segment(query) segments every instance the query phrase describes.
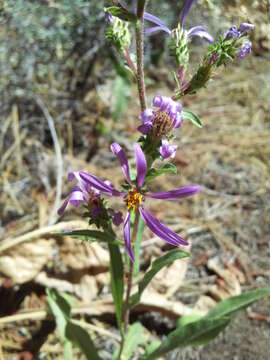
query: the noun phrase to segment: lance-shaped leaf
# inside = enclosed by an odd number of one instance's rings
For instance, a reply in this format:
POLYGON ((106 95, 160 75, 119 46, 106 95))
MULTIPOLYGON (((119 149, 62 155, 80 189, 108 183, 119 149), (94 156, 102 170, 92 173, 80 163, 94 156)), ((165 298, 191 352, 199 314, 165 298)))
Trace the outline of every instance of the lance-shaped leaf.
POLYGON ((55 291, 51 289, 47 289, 47 299, 46 297, 48 311, 54 316, 60 336, 64 344, 64 359, 66 360, 73 359, 72 352, 72 348, 71 344, 79 348, 88 360, 101 360, 88 333, 82 328, 76 324, 70 319, 71 313, 71 301, 68 295, 64 294, 62 295, 55 291))
POLYGON ((178 328, 174 331, 169 334, 162 342, 160 346, 152 353, 141 358, 141 360, 150 360, 157 359, 161 357, 170 351, 180 347, 184 347, 188 346, 201 344, 203 338, 204 341, 213 339, 216 335, 226 327, 230 321, 230 317, 222 317, 224 318, 210 319, 203 319, 188 324, 183 327, 178 328))
POLYGON ((79 348, 88 360, 100 360, 100 358, 98 355, 94 345, 87 331, 80 326, 71 321, 70 320, 67 324, 66 329, 66 338, 75 346, 79 348))
POLYGON ((92 241, 106 242, 121 243, 114 239, 113 239, 110 233, 102 232, 104 231, 85 229, 80 229, 78 230, 69 231, 58 233, 53 233, 53 236, 60 236, 58 237, 68 236, 81 240, 85 241, 89 241, 94 242, 92 241))
POLYGON ((112 15, 121 19, 122 20, 135 23, 137 19, 136 15, 135 14, 130 12, 120 5, 116 6, 113 6, 106 8, 106 11, 110 12, 111 14, 112 15))
POLYGON ((191 255, 187 252, 181 249, 175 249, 170 251, 161 257, 155 260, 152 265, 150 270, 144 275, 143 279, 139 282, 138 286, 139 288, 138 292, 133 295, 130 300, 130 307, 132 307, 136 305, 140 300, 142 294, 145 289, 151 281, 156 274, 164 267, 172 263, 176 260, 188 257, 191 255))
POLYGON ((109 243, 110 261, 110 271, 111 285, 111 289, 115 307, 118 327, 121 331, 122 323, 122 315, 123 303, 124 285, 123 266, 122 257, 118 246, 113 244, 109 243))
POLYGON ((270 296, 270 287, 266 288, 263 288, 250 291, 251 292, 244 293, 238 296, 231 297, 219 303, 208 312, 207 318, 214 318, 224 316, 232 316, 235 312, 245 308, 250 305, 254 302, 261 299, 265 296, 270 296))
MULTIPOLYGON (((121 356, 121 360, 130 360, 134 351, 136 350, 137 346, 143 342, 143 326, 139 323, 135 323, 129 327, 128 332, 126 336, 125 341, 123 346, 123 350, 121 356)), ((118 348, 113 357, 113 360, 115 360, 119 359, 119 350, 118 348)))
POLYGON ((146 177, 145 182, 147 182, 163 174, 175 174, 177 173, 177 169, 175 165, 171 163, 168 163, 163 166, 164 167, 158 168, 151 168, 147 173, 146 177))
POLYGON ((192 346, 204 344, 215 338, 229 323, 236 312, 245 308, 265 296, 270 296, 270 288, 262 288, 229 298, 221 302, 211 309, 206 316, 201 317, 192 315, 190 316, 186 316, 180 319, 178 328, 170 334, 167 338, 163 340, 160 346, 150 354, 146 355, 140 359, 149 360, 157 359, 172 350, 181 347, 192 346))
POLYGON ((188 120, 198 127, 201 128, 203 127, 203 125, 200 119, 197 115, 190 111, 185 109, 182 110, 182 115, 184 119, 188 120))

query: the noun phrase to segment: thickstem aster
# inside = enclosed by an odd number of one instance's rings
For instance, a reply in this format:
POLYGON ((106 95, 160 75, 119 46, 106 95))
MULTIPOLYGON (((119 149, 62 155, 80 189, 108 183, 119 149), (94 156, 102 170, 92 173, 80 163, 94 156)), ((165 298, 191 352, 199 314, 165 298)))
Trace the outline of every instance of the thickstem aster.
POLYGON ((111 146, 112 153, 117 157, 120 162, 124 176, 128 185, 128 190, 122 192, 115 189, 112 185, 107 183, 93 175, 83 171, 79 172, 80 179, 82 179, 85 183, 106 195, 115 196, 122 198, 127 210, 127 213, 124 220, 124 237, 126 250, 132 262, 134 262, 134 257, 131 240, 130 231, 130 225, 131 213, 138 211, 142 219, 152 232, 170 245, 177 246, 182 245, 187 246, 188 242, 179 235, 171 230, 152 215, 150 211, 145 207, 144 202, 145 197, 164 200, 178 200, 178 199, 193 195, 200 191, 200 186, 196 185, 188 186, 171 190, 171 191, 152 193, 143 189, 147 170, 147 165, 145 156, 140 146, 136 142, 134 145, 135 156, 136 160, 137 174, 136 181, 132 181, 131 179, 127 156, 121 146, 114 142, 111 146))

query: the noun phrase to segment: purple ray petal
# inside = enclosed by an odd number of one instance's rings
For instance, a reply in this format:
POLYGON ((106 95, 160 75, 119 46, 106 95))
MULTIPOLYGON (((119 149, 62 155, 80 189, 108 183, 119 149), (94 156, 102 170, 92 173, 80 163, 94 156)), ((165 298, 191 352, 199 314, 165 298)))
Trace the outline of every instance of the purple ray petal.
POLYGON ((193 32, 200 31, 207 31, 207 30, 204 26, 200 25, 197 25, 192 27, 187 31, 188 35, 192 35, 193 32))
POLYGON ((139 190, 142 186, 146 175, 147 165, 145 156, 140 146, 136 143, 134 143, 134 148, 136 161, 137 169, 137 183, 139 190))
POLYGON ((159 26, 160 28, 160 30, 162 30, 170 34, 171 34, 171 33, 170 29, 166 26, 166 24, 162 22, 159 18, 149 13, 145 12, 144 13, 144 19, 153 23, 159 26))
MULTIPOLYGON (((68 179, 71 183, 75 178, 77 180, 80 185, 86 192, 90 193, 91 191, 92 190, 90 185, 83 180, 80 176, 78 171, 73 171, 68 173, 68 179)), ((96 192, 99 193, 99 191, 95 189, 96 192)))
POLYGON ((154 27, 145 28, 144 31, 146 34, 149 34, 160 31, 164 31, 162 27, 158 26, 154 26, 154 27))
POLYGON ((139 118, 142 122, 144 124, 152 123, 154 118, 154 111, 151 109, 148 108, 146 109, 140 114, 139 118))
POLYGON ((200 186, 198 185, 190 185, 192 186, 187 186, 176 189, 171 190, 166 192, 150 193, 146 193, 145 195, 152 198, 166 200, 178 200, 178 199, 194 195, 200 191, 200 186))
POLYGON ((141 125, 136 129, 143 134, 144 135, 145 135, 150 131, 152 127, 152 123, 146 123, 142 125, 141 125))
POLYGON ((124 221, 124 234, 125 246, 128 254, 132 262, 136 261, 135 260, 133 253, 131 241, 130 234, 130 212, 128 212, 124 221))
POLYGON ((195 1, 193 0, 187 0, 184 7, 181 15, 180 20, 181 27, 183 27, 185 20, 186 17, 191 7, 193 2, 195 1))
POLYGON ((101 192, 110 196, 122 196, 126 193, 124 193, 118 191, 111 185, 105 184, 107 183, 97 177, 88 173, 81 171, 80 170, 79 174, 82 179, 93 187, 101 192))
POLYGON ((58 214, 61 216, 62 216, 69 202, 70 203, 75 207, 79 207, 78 206, 81 202, 85 202, 87 201, 87 197, 79 186, 75 186, 72 190, 70 195, 67 198, 62 205, 58 210, 58 214))
POLYGON ((172 158, 176 157, 175 156, 176 151, 178 147, 178 145, 170 145, 167 139, 162 139, 162 145, 159 149, 159 151, 163 159, 172 158))
POLYGON ((128 183, 131 184, 130 174, 128 160, 126 155, 124 151, 121 146, 117 143, 113 143, 112 145, 111 143, 111 150, 116 157, 117 155, 118 160, 119 160, 125 177, 128 183))
POLYGON ((190 37, 197 36, 204 39, 210 43, 213 43, 214 42, 214 38, 206 31, 198 30, 194 31, 191 33, 187 35, 190 37))
POLYGON ((175 233, 163 224, 152 215, 149 210, 145 209, 146 208, 139 207, 139 211, 142 218, 145 223, 150 229, 152 232, 165 241, 171 245, 175 246, 182 245, 187 246, 188 242, 180 236, 179 235, 175 233))
POLYGON ((60 208, 59 208, 57 212, 59 216, 62 216, 69 202, 69 201, 68 197, 63 203, 60 208))
POLYGON ((241 23, 239 27, 239 31, 242 32, 244 32, 253 31, 255 27, 254 24, 248 23, 241 23))

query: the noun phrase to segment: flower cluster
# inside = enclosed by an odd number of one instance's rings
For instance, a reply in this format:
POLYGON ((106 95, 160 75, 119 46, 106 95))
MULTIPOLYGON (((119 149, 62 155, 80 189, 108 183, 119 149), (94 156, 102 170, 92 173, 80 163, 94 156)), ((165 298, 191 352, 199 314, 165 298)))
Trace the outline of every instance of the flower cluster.
MULTIPOLYGON (((183 119, 181 112, 182 112, 182 105, 171 98, 166 96, 156 95, 153 100, 152 105, 158 109, 154 110, 149 107, 140 114, 139 119, 143 122, 137 129, 144 135, 149 134, 152 139, 154 138, 160 140, 171 132, 173 129, 178 128, 182 125, 183 119)), ((169 146, 168 141, 165 139, 162 140, 162 145, 160 149, 160 153, 163 159, 170 157, 174 157, 177 146, 173 145, 169 146)))
MULTIPOLYGON (((192 185, 174 189, 169 191, 153 193, 147 189, 147 173, 155 170, 152 166, 153 162, 160 155, 163 159, 174 158, 178 146, 169 143, 172 130, 181 127, 183 120, 182 105, 176 101, 185 95, 196 92, 200 87, 204 86, 211 77, 215 69, 238 56, 241 60, 251 52, 251 43, 247 38, 247 34, 254 29, 254 25, 247 23, 242 23, 239 27, 235 26, 231 27, 215 44, 211 45, 208 52, 202 60, 199 68, 192 78, 183 85, 185 70, 189 60, 189 53, 188 46, 190 39, 195 35, 211 43, 215 42, 213 38, 202 25, 197 25, 187 30, 184 29, 184 22, 194 0, 187 0, 182 13, 178 27, 171 31, 160 19, 144 11, 144 19, 155 25, 144 30, 147 34, 163 30, 171 36, 171 45, 178 64, 178 76, 175 77, 177 86, 176 94, 172 97, 156 95, 152 102, 152 108, 146 108, 140 115, 141 124, 137 129, 143 136, 139 139, 143 144, 143 151, 138 142, 134 144, 137 173, 135 177, 131 177, 131 173, 126 154, 120 145, 116 143, 111 144, 111 150, 120 162, 125 179, 122 191, 116 189, 112 184, 84 171, 69 173, 69 181, 77 180, 77 184, 58 211, 59 215, 63 213, 69 203, 76 207, 82 202, 87 210, 86 216, 90 219, 90 223, 107 230, 112 230, 111 224, 118 226, 123 222, 123 228, 125 247, 130 259, 134 262, 133 246, 130 234, 132 212, 139 215, 152 232, 169 244, 175 246, 185 246, 189 243, 179 235, 171 230, 152 215, 145 205, 145 200, 149 198, 164 200, 176 200, 193 195, 200 191, 199 185, 192 185), (124 220, 121 212, 108 207, 107 202, 101 197, 105 195, 119 198, 126 209, 124 220)), ((131 41, 131 36, 129 30, 129 19, 136 19, 136 15, 127 12, 121 5, 114 12, 114 17, 107 9, 106 20, 108 24, 107 38, 122 52, 126 53, 131 41)), ((137 71, 133 63, 134 73, 137 71)), ((132 64, 131 59, 128 64, 132 64)))
MULTIPOLYGON (((94 224, 98 227, 104 225, 107 221, 111 220, 114 225, 119 226, 123 222, 122 213, 118 211, 117 213, 112 209, 107 209, 101 196, 101 190, 94 186, 92 186, 80 176, 80 172, 70 172, 68 175, 68 180, 70 181, 77 180, 77 184, 72 190, 70 194, 58 210, 58 214, 62 216, 66 208, 69 203, 74 207, 78 207, 80 203, 84 203, 86 208, 88 212, 86 214, 90 220, 89 224, 94 224)), ((103 182, 108 186, 110 186, 110 182, 108 181, 103 182)))
MULTIPOLYGON (((128 187, 125 187, 125 191, 119 191, 115 189, 111 183, 102 180, 93 175, 83 171, 70 173, 69 180, 77 179, 79 186, 75 187, 60 209, 58 214, 62 215, 69 201, 72 205, 77 206, 81 202, 89 202, 89 194, 94 190, 100 197, 100 193, 110 196, 115 196, 122 199, 127 211, 124 222, 124 237, 126 250, 131 260, 134 261, 134 257, 130 234, 130 224, 131 212, 138 211, 142 219, 152 232, 170 245, 177 246, 181 245, 185 247, 189 243, 179 235, 171 230, 157 219, 151 213, 144 205, 145 198, 149 198, 165 200, 176 200, 193 195, 200 191, 199 185, 195 185, 178 188, 169 191, 153 193, 146 190, 144 186, 147 170, 147 164, 145 156, 140 146, 135 142, 134 147, 137 170, 136 182, 131 180, 130 171, 127 157, 121 146, 116 143, 112 143, 111 148, 114 155, 119 159, 128 187)), ((116 212, 115 217, 121 219, 121 215, 116 212)))

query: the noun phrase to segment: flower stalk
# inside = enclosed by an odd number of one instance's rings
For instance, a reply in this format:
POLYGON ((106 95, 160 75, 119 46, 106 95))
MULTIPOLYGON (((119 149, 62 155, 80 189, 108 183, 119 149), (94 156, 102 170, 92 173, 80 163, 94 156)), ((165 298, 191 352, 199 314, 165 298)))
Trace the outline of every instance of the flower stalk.
POLYGON ((136 43, 137 65, 137 76, 138 90, 141 108, 141 111, 143 111, 147 108, 146 101, 145 85, 144 78, 144 19, 143 14, 144 16, 145 1, 138 1, 137 12, 137 20, 135 29, 136 33, 136 43))

